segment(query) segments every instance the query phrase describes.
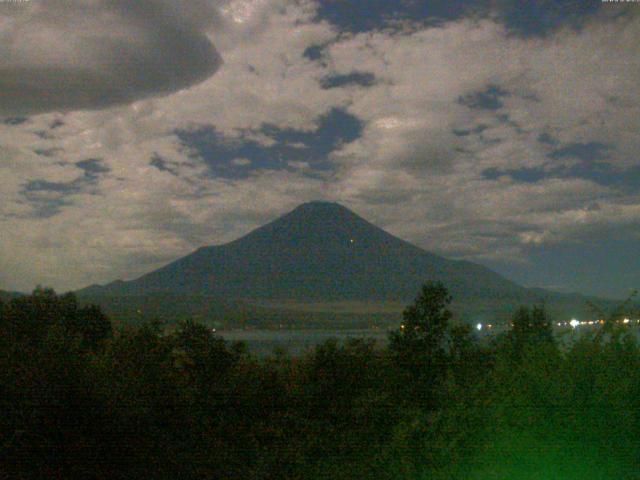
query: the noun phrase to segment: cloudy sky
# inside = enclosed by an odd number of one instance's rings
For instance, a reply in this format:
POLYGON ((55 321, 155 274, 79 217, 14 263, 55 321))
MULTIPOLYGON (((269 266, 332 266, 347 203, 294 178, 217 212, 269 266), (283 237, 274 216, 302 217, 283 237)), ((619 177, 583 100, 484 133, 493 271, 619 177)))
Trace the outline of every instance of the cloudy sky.
POLYGON ((219 0, 0 0, 0 288, 26 291, 41 283, 62 291, 118 279, 132 279, 202 246, 228 242, 306 201, 320 199, 340 202, 388 231, 438 254, 480 262, 525 285, 622 297, 640 282, 640 4, 582 0, 521 2, 514 0, 219 0))

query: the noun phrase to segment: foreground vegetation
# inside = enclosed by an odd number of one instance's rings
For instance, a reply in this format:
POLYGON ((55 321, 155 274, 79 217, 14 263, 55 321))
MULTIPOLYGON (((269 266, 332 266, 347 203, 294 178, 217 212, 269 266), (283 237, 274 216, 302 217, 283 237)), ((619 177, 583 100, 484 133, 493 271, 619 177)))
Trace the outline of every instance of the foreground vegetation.
POLYGON ((15 299, 0 307, 0 478, 312 479, 640 479, 640 349, 632 337, 612 324, 559 349, 543 308, 520 308, 513 317, 513 328, 490 345, 480 344, 467 327, 452 324, 448 292, 441 284, 427 284, 403 315, 403 321, 385 349, 376 348, 372 340, 328 341, 302 357, 292 358, 280 351, 265 359, 253 358, 241 344, 229 345, 202 325, 185 321, 167 333, 156 323, 116 329, 97 307, 80 307, 72 295, 58 296, 50 290, 37 289, 31 296, 15 299))

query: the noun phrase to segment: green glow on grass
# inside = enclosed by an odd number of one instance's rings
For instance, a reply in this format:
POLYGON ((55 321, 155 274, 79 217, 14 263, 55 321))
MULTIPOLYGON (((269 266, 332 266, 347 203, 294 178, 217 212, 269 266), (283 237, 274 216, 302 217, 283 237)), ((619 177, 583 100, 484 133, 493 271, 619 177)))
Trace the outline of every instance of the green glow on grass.
POLYGON ((631 451, 626 452, 622 449, 612 456, 611 446, 599 445, 589 445, 582 442, 570 441, 554 435, 541 436, 519 432, 512 432, 479 447, 472 460, 464 466, 465 473, 461 473, 455 477, 473 480, 595 480, 634 479, 640 478, 631 451))

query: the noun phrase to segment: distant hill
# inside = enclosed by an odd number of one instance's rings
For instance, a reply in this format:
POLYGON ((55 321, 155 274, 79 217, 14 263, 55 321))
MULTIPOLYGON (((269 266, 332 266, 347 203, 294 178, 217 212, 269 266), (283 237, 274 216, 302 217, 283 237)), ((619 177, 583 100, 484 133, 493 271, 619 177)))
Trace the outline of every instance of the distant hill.
POLYGON ((247 305, 261 305, 262 312, 285 305, 300 313, 299 304, 335 304, 341 302, 369 304, 405 304, 413 300, 421 285, 428 280, 443 281, 450 290, 460 310, 468 317, 491 314, 496 308, 504 310, 518 304, 545 301, 550 307, 573 310, 584 308, 585 298, 578 295, 564 295, 539 289, 527 289, 480 265, 466 261, 451 260, 426 251, 384 231, 339 204, 324 202, 312 202, 300 205, 296 209, 234 241, 223 245, 204 247, 159 269, 131 281, 116 281, 103 286, 92 286, 77 292, 79 296, 103 304, 116 302, 123 306, 128 298, 142 308, 150 302, 157 306, 162 298, 173 298, 172 310, 181 310, 175 303, 180 298, 189 298, 192 305, 204 316, 212 303, 242 302, 247 305), (155 302, 145 301, 151 297, 155 297, 155 302))
POLYGON ((0 290, 0 301, 5 302, 7 302, 24 295, 20 293, 8 291, 0 290))

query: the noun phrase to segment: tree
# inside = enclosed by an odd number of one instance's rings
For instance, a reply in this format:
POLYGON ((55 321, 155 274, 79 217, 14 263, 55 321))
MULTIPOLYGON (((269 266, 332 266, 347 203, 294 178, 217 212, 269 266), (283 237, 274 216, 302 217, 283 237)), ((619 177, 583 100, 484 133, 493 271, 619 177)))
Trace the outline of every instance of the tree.
POLYGON ((54 290, 37 287, 30 296, 26 296, 13 299, 4 309, 4 317, 0 323, 0 327, 6 335, 16 341, 26 341, 35 344, 41 342, 51 328, 61 328, 67 335, 79 337, 82 341, 82 345, 85 349, 95 351, 102 341, 110 337, 112 333, 111 322, 98 306, 93 305, 84 307, 80 307, 74 293, 69 293, 58 296, 54 290))
POLYGON ((101 310, 99 306, 92 305, 78 309, 74 324, 75 329, 74 333, 79 334, 82 338, 85 346, 94 351, 98 348, 101 343, 112 336, 112 325, 109 319, 101 310))
POLYGON ((200 384, 211 384, 233 367, 239 357, 233 352, 228 349, 224 339, 213 334, 211 329, 192 320, 188 320, 179 323, 178 327, 173 336, 174 354, 180 365, 181 370, 189 376, 191 380, 200 384))
POLYGON ((537 305, 532 308, 531 318, 532 328, 532 337, 535 343, 545 343, 550 344, 554 342, 551 322, 543 305, 537 305))
POLYGON ((53 290, 41 288, 39 285, 33 292, 31 296, 20 297, 12 300, 5 308, 4 325, 4 334, 14 341, 28 341, 34 343, 40 342, 52 325, 59 320, 60 316, 56 294, 53 290))
POLYGON ((519 307, 512 319, 513 326, 508 335, 515 356, 520 357, 524 349, 530 346, 550 345, 554 343, 553 334, 551 324, 543 305, 539 306, 534 306, 532 310, 525 306, 519 307))
POLYGON ((448 325, 453 315, 448 308, 452 299, 446 287, 441 282, 429 282, 424 285, 413 304, 407 307, 403 313, 403 322, 399 330, 391 333, 389 348, 401 371, 408 375, 409 379, 416 387, 414 394, 418 396, 420 403, 430 404, 433 400, 436 387, 446 378, 447 364, 447 357, 446 346, 448 325))

